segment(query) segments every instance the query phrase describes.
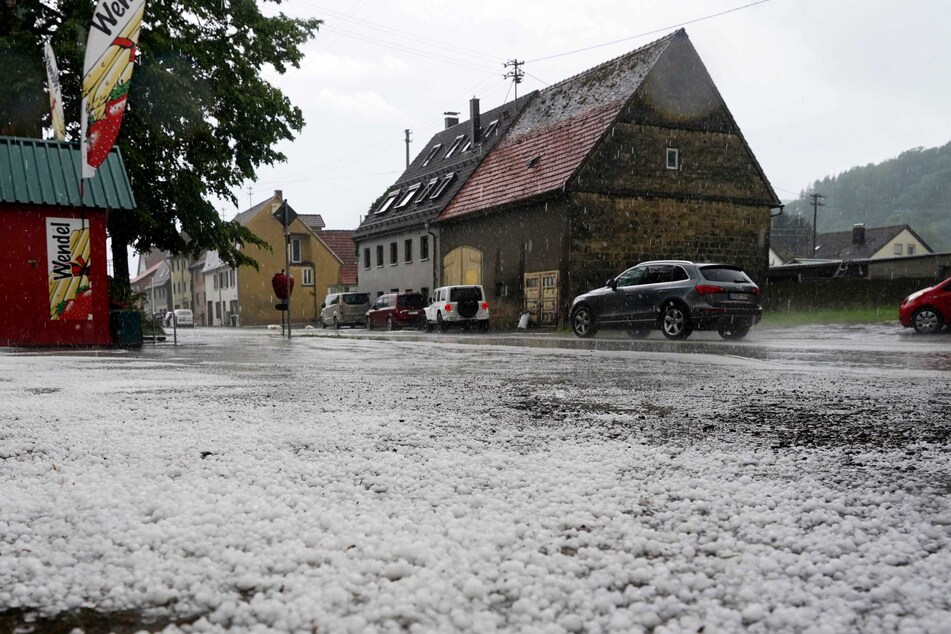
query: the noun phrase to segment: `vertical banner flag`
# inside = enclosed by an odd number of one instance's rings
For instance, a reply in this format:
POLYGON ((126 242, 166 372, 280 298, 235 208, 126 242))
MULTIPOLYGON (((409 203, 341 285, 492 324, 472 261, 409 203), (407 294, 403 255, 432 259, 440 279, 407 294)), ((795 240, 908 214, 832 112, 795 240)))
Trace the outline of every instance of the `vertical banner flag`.
POLYGON ((52 47, 48 40, 44 47, 44 52, 45 62, 48 80, 48 87, 51 111, 51 117, 54 139, 61 141, 65 139, 65 125, 58 68, 55 59, 52 47))
POLYGON ((82 87, 81 137, 82 159, 82 178, 92 178, 97 168, 105 161, 118 135, 127 99, 144 8, 146 0, 99 0, 90 28, 85 57, 82 87))
POLYGON ((50 320, 92 320, 92 292, 90 280, 90 257, 91 251, 89 226, 79 218, 61 218, 47 217, 46 228, 50 320))

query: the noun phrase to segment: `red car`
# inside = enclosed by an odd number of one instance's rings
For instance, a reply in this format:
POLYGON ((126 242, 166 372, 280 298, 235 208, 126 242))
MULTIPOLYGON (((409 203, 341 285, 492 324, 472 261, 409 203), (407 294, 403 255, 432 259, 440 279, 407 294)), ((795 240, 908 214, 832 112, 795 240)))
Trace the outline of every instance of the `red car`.
POLYGON ((380 295, 367 313, 366 320, 367 328, 385 327, 389 330, 395 330, 402 327, 422 328, 425 323, 425 313, 426 299, 419 293, 397 293, 380 295))
POLYGON ((950 278, 934 286, 915 292, 903 300, 899 310, 899 318, 903 327, 913 327, 920 334, 933 334, 939 332, 945 324, 951 323, 951 278, 950 278))

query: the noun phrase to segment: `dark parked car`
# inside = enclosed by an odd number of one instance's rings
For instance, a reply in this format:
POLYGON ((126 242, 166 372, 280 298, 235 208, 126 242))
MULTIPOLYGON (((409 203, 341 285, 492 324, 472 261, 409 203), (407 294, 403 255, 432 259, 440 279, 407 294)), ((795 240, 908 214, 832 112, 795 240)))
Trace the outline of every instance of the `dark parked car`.
POLYGON ((899 310, 900 323, 905 327, 913 327, 918 332, 924 334, 933 334, 939 332, 944 325, 951 323, 951 277, 937 285, 915 292, 903 300, 899 310))
POLYGON ((760 289, 739 267, 721 264, 706 264, 672 260, 641 263, 608 280, 606 286, 575 297, 570 312, 570 320, 573 331, 578 337, 591 337, 600 329, 625 329, 632 338, 641 338, 658 328, 670 339, 685 339, 695 330, 716 330, 724 339, 741 339, 762 316, 760 289))
POLYGON ((404 327, 422 328, 425 323, 425 315, 426 299, 419 293, 396 293, 379 296, 366 315, 366 322, 369 329, 377 327, 386 327, 389 331, 404 327))

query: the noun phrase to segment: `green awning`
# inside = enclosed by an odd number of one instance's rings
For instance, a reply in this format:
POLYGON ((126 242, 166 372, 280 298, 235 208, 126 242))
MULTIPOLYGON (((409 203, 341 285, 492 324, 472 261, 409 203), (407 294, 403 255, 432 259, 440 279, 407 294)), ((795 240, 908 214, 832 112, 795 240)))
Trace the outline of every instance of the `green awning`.
POLYGON ((81 156, 79 143, 73 143, 17 137, 0 136, 0 203, 12 203, 61 206, 77 206, 115 210, 131 210, 136 206, 121 154, 116 145, 93 178, 85 181, 83 199, 80 199, 79 181, 81 156))

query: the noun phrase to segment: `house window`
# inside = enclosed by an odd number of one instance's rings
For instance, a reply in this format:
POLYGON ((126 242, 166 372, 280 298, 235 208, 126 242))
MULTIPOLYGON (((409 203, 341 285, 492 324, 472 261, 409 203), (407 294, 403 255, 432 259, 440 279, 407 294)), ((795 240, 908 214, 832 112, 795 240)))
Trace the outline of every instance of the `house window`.
POLYGON ((496 131, 498 123, 498 118, 489 123, 482 135, 482 139, 487 139, 496 131))
POLYGON ((371 267, 371 254, 369 248, 364 248, 364 269, 369 270, 371 267))
POLYGON ((218 277, 216 273, 213 277, 213 290, 217 290, 218 288, 218 277))
POLYGON ((459 152, 464 153, 470 150, 472 146, 472 142, 471 139, 467 138, 463 146, 459 152))
POLYGON ((428 236, 420 236, 420 261, 427 261, 429 258, 429 249, 428 236))
POLYGON ((667 148, 666 153, 666 165, 667 169, 674 170, 679 169, 679 150, 676 148, 667 148))
POLYGON ((236 274, 235 270, 232 269, 229 273, 230 281, 230 286, 234 287, 236 284, 236 274))
POLYGON ((435 199, 439 197, 445 190, 449 184, 455 177, 455 173, 449 173, 442 177, 441 181, 436 187, 430 197, 431 199, 435 199))
POLYGON ((301 246, 301 240, 298 238, 291 238, 290 245, 291 250, 290 257, 290 261, 293 263, 299 263, 302 261, 301 246))
POLYGON ((302 270, 302 286, 314 286, 313 272, 312 268, 307 267, 302 270))
POLYGON ((432 160, 442 147, 442 144, 436 144, 431 150, 422 164, 423 167, 427 166, 432 160))
POLYGON ((417 184, 410 187, 402 197, 399 202, 394 208, 402 208, 408 205, 412 200, 416 193, 420 188, 422 184, 417 184))
POLYGON ((384 259, 384 249, 383 245, 378 245, 376 248, 376 252, 377 268, 383 267, 384 259))
POLYGON ((404 262, 409 263, 413 261, 413 239, 408 239, 404 241, 404 262))
POLYGON ((427 182, 420 190, 419 194, 416 198, 415 202, 418 203, 425 199, 432 193, 433 189, 439 181, 439 177, 436 177, 427 182))
POLYGON ((458 135, 453 141, 449 149, 444 158, 448 159, 457 151, 462 144, 466 137, 466 135, 458 135))
POLYGON ((387 211, 392 205, 398 196, 400 190, 397 189, 389 193, 377 209, 375 213, 377 214, 381 214, 387 211))
POLYGON ((393 266, 397 265, 398 261, 398 246, 396 242, 390 242, 390 265, 393 266))
POLYGON ((420 292, 422 296, 426 299, 427 303, 431 303, 428 301, 430 300, 429 293, 429 288, 427 287, 422 287, 420 292))
POLYGON ((903 251, 903 245, 900 243, 896 243, 894 246, 894 255, 902 255, 903 251))
POLYGON ((909 257, 910 256, 915 254, 915 245, 913 244, 908 244, 906 249, 906 253, 909 257))

